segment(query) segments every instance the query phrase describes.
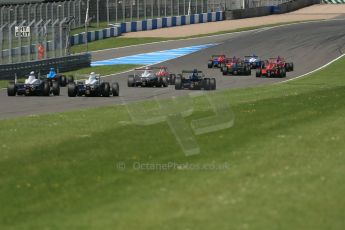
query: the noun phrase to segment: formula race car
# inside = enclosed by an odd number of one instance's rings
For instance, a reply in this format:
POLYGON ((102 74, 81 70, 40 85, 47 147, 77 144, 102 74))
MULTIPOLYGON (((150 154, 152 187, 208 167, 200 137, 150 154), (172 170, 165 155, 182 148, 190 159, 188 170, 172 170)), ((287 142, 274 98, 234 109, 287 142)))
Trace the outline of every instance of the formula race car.
POLYGON ((58 82, 58 83, 61 87, 65 87, 68 83, 75 81, 74 80, 73 76, 71 76, 65 77, 67 76, 56 73, 55 68, 50 68, 50 72, 47 75, 46 81, 52 86, 53 81, 54 82, 58 82))
POLYGON ((156 75, 152 69, 153 68, 145 67, 147 68, 143 68, 135 69, 134 75, 129 75, 128 78, 128 87, 139 87, 137 86, 146 87, 167 87, 168 85, 168 79, 166 76, 162 76, 156 75))
POLYGON ((57 82, 53 82, 51 87, 49 83, 43 80, 39 79, 37 79, 34 72, 31 72, 29 76, 25 81, 25 83, 21 83, 11 82, 8 84, 7 91, 8 96, 24 95, 27 96, 50 96, 51 94, 55 96, 59 96, 60 94, 60 87, 58 83, 57 82))
POLYGON ((269 58, 273 60, 274 59, 275 59, 279 67, 284 68, 285 68, 285 70, 286 72, 290 72, 294 70, 294 66, 293 62, 289 62, 289 63, 285 61, 285 59, 280 57, 279 55, 277 58, 269 58))
POLYGON ((214 78, 206 78, 201 70, 200 72, 196 69, 193 70, 184 70, 183 69, 182 74, 178 74, 175 81, 175 89, 178 90, 184 89, 197 90, 202 90, 200 89, 209 90, 215 90, 216 88, 216 79, 214 78))
POLYGON ((251 75, 251 68, 249 64, 247 64, 242 60, 238 58, 234 57, 233 58, 229 58, 225 59, 225 66, 222 67, 221 70, 224 76, 225 75, 230 75, 228 74, 235 75, 251 75))
POLYGON ((113 96, 119 96, 119 86, 118 82, 112 83, 111 88, 109 82, 104 82, 99 75, 96 75, 93 71, 89 76, 87 80, 77 81, 72 82, 68 84, 68 96, 71 97, 79 96, 94 97, 108 97, 112 95, 113 96))
POLYGON ((224 61, 226 57, 225 55, 212 55, 208 62, 208 68, 221 67, 224 65, 224 61))
POLYGON ((168 82, 169 85, 174 85, 175 83, 176 75, 172 73, 169 72, 167 67, 151 67, 152 70, 156 70, 155 75, 159 78, 166 78, 168 82))
POLYGON ((264 62, 264 61, 260 59, 257 55, 254 54, 250 56, 245 56, 244 58, 244 62, 252 68, 250 69, 256 69, 261 67, 264 62))
POLYGON ((256 77, 260 77, 264 76, 269 77, 286 77, 286 71, 284 67, 280 66, 277 62, 275 58, 271 58, 271 59, 265 61, 262 67, 261 68, 256 70, 256 77))

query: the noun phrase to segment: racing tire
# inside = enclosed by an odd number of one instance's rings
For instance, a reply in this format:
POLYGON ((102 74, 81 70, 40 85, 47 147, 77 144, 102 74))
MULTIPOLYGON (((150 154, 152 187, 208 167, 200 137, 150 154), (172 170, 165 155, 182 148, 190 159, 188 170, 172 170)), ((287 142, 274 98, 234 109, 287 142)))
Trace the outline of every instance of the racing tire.
POLYGON ((128 87, 134 87, 134 75, 129 75, 128 78, 128 87))
POLYGON ((61 76, 61 81, 60 85, 63 87, 65 87, 67 85, 66 76, 62 75, 61 76))
POLYGON ((210 81, 210 90, 216 90, 216 79, 215 78, 211 78, 210 81))
POLYGON ((50 96, 50 85, 48 83, 44 82, 43 89, 43 96, 50 96))
POLYGON ((74 78, 73 75, 69 75, 68 77, 67 75, 67 84, 74 82, 74 78))
POLYGON ((16 96, 16 88, 15 83, 12 82, 8 84, 7 91, 7 95, 10 96, 16 96))
POLYGON ((116 82, 112 84, 112 92, 113 96, 119 96, 119 84, 116 82))
POLYGON ((213 63, 214 62, 210 61, 208 63, 208 68, 212 68, 213 67, 213 63))
POLYGON ((292 63, 290 63, 290 71, 294 71, 294 64, 292 63))
POLYGON ((108 82, 104 82, 106 83, 103 83, 102 88, 102 96, 105 97, 109 97, 110 95, 110 84, 108 82))
POLYGON ((73 81, 72 83, 69 83, 68 86, 68 96, 71 97, 76 97, 77 93, 76 85, 73 81))
POLYGON ((182 78, 178 76, 175 80, 175 90, 181 90, 182 88, 182 78))
POLYGON ((262 70, 258 69, 256 71, 256 76, 257 78, 261 77, 261 71, 262 70))
POLYGON ((208 78, 204 78, 203 81, 203 86, 204 90, 210 90, 211 89, 210 84, 210 79, 208 78))
POLYGON ((59 82, 53 82, 52 87, 52 92, 54 96, 59 96, 60 94, 60 87, 58 83, 59 82))

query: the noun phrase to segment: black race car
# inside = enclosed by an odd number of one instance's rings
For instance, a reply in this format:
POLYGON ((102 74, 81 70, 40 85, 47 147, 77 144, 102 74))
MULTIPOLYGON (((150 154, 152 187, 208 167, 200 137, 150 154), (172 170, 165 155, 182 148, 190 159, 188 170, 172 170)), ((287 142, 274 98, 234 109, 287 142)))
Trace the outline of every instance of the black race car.
POLYGON ((81 96, 94 97, 108 97, 112 95, 113 96, 119 96, 119 86, 118 82, 112 83, 111 87, 109 82, 104 82, 99 75, 94 74, 96 73, 92 73, 88 76, 90 77, 86 80, 80 81, 75 81, 68 84, 68 96, 71 97, 81 96))
POLYGON ((52 86, 47 82, 43 80, 39 79, 37 79, 34 75, 30 74, 29 78, 25 80, 25 83, 21 83, 11 82, 8 84, 7 91, 8 96, 24 95, 25 96, 51 96, 49 95, 59 96, 60 94, 60 87, 58 83, 53 81, 52 86))
POLYGON ((195 90, 215 90, 216 88, 216 79, 214 78, 209 78, 205 77, 202 71, 199 71, 195 69, 196 70, 183 70, 182 73, 177 75, 175 82, 175 89, 178 90, 186 89, 195 90))
POLYGON ((50 72, 47 75, 46 81, 50 84, 51 88, 53 83, 54 82, 58 82, 58 83, 61 87, 65 87, 68 84, 74 81, 74 77, 72 76, 67 76, 57 73, 56 73, 54 68, 50 68, 50 72))

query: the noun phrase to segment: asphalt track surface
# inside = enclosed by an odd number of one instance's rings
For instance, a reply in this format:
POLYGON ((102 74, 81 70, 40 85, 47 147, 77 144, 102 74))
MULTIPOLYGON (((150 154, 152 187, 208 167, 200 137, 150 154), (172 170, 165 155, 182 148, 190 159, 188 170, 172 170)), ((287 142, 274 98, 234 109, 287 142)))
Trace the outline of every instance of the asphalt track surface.
MULTIPOLYGON (((309 72, 325 64, 343 54, 345 50, 345 20, 340 20, 325 21, 288 25, 271 28, 264 28, 258 30, 200 38, 143 45, 97 52, 93 53, 93 60, 101 60, 130 55, 155 51, 171 49, 202 44, 217 43, 218 45, 172 60, 155 65, 157 66, 167 66, 171 72, 177 73, 184 69, 190 69, 197 68, 204 71, 207 76, 216 77, 218 90, 248 87, 275 83, 296 77, 309 72), (278 78, 256 78, 254 70, 251 76, 223 76, 218 69, 207 69, 207 60, 211 54, 225 54, 230 57, 234 56, 241 57, 254 53, 264 58, 280 56, 294 62, 295 71, 287 73, 287 77, 282 79, 278 78)), ((155 98, 168 98, 174 96, 186 95, 191 92, 187 90, 176 91, 172 85, 167 88, 127 88, 127 76, 131 73, 127 73, 113 75, 105 78, 111 82, 116 81, 120 83, 120 97, 98 98, 83 97, 69 98, 67 94, 67 88, 62 88, 60 97, 8 97, 6 90, 0 90, 0 119, 26 115, 59 112, 136 101, 155 98)))

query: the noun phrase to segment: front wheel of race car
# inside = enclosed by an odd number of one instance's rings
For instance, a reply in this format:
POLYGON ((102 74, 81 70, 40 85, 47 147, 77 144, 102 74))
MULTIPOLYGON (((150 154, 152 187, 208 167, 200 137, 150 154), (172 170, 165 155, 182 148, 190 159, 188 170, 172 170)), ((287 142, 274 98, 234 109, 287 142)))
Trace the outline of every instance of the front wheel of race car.
POLYGON ((68 86, 68 96, 71 97, 76 97, 77 93, 76 85, 73 81, 72 83, 69 83, 68 86))
POLYGON ((128 87, 134 87, 134 75, 129 75, 128 78, 128 87))
POLYGON ((182 88, 182 78, 181 77, 177 77, 175 80, 175 90, 181 90, 182 88))
POLYGON ((105 97, 109 97, 110 95, 110 84, 107 82, 105 82, 102 86, 102 96, 105 97))
POLYGON ((216 79, 215 78, 211 78, 210 81, 210 90, 216 90, 216 79))
POLYGON ((43 96, 50 96, 50 85, 46 82, 44 82, 43 89, 43 96))
POLYGON ((12 82, 8 84, 7 91, 7 95, 10 96, 16 96, 16 88, 15 83, 12 82))
POLYGON ((119 84, 116 82, 112 84, 112 92, 113 96, 119 96, 119 84))
POLYGON ((60 87, 58 83, 59 82, 53 82, 52 88, 52 92, 54 96, 59 96, 60 94, 60 87))

